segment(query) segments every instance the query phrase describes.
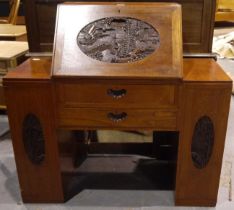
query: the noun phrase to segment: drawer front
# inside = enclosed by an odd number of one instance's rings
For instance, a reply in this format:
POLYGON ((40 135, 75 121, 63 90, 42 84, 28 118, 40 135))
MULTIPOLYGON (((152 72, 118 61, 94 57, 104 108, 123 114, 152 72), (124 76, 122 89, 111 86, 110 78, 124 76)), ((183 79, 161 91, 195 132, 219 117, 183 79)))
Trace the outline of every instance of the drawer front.
POLYGON ((175 107, 177 103, 177 99, 178 87, 175 85, 131 85, 117 84, 117 85, 109 83, 100 84, 90 83, 77 84, 73 83, 56 83, 56 89, 57 101, 61 106, 66 108, 79 107, 120 107, 143 108, 156 108, 171 107, 175 107))
POLYGON ((93 128, 122 128, 131 129, 129 128, 138 129, 143 128, 147 129, 168 130, 176 130, 177 126, 177 122, 176 111, 163 111, 157 110, 157 111, 149 109, 145 110, 143 109, 124 109, 102 108, 67 108, 58 110, 58 123, 60 127, 65 127, 73 129, 80 128, 86 128, 84 129, 93 128))

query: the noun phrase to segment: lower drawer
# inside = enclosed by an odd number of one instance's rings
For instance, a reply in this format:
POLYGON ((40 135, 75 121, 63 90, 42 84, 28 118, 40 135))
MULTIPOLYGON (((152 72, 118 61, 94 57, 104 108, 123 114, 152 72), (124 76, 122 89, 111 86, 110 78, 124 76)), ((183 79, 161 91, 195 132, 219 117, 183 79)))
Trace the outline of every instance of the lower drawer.
POLYGON ((63 109, 65 108, 58 110, 58 126, 63 127, 74 129, 83 128, 83 129, 108 128, 119 129, 117 128, 128 129, 132 128, 135 129, 146 129, 169 130, 177 130, 177 122, 176 111, 155 110, 133 109, 125 109, 97 108, 73 108, 63 109))

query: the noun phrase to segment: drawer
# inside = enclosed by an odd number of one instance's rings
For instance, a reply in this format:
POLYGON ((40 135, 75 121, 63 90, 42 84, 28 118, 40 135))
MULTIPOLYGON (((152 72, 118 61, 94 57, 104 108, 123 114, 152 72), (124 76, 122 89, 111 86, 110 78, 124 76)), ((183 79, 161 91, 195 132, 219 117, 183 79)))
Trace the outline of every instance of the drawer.
POLYGON ((101 108, 67 108, 65 109, 58 110, 58 123, 60 127, 64 127, 73 129, 82 128, 88 129, 97 128, 112 128, 141 129, 141 128, 163 130, 176 130, 177 126, 177 122, 176 111, 169 111, 145 109, 123 109, 101 108))
POLYGON ((137 85, 104 83, 105 84, 85 83, 78 84, 74 83, 56 83, 56 90, 57 100, 62 107, 70 108, 77 107, 120 107, 143 108, 155 108, 172 107, 177 105, 177 101, 178 87, 175 85, 143 85, 141 84, 137 85))

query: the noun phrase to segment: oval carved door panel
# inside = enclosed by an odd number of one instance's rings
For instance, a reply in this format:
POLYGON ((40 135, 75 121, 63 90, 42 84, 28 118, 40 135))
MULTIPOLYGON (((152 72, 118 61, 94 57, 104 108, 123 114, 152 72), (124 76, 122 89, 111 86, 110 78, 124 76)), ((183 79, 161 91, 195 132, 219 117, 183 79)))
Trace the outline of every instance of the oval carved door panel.
POLYGON ((152 26, 144 21, 133 18, 127 17, 107 17, 95 21, 90 23, 83 28, 79 33, 77 37, 77 43, 82 52, 88 56, 94 59, 105 62, 114 63, 126 63, 135 61, 140 60, 153 53, 155 50, 159 48, 160 42, 159 34, 157 30, 152 26))
POLYGON ((212 152, 214 141, 214 126, 212 120, 207 116, 202 116, 196 123, 193 134, 191 148, 191 153, 194 166, 200 169, 204 168, 207 164, 212 154, 212 152))
POLYGON ((28 157, 33 164, 39 164, 44 160, 45 156, 45 145, 44 136, 41 124, 39 120, 36 115, 30 113, 24 118, 23 125, 23 141, 25 150, 28 156, 28 157))

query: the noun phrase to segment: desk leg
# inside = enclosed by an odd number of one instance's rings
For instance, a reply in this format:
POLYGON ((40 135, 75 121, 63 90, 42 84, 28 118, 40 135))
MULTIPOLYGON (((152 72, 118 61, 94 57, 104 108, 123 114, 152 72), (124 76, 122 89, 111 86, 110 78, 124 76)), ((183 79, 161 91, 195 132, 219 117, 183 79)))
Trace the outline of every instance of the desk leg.
POLYGON ((58 143, 57 140, 55 123, 53 99, 52 95, 51 84, 48 82, 43 81, 43 82, 34 81, 21 84, 20 82, 5 83, 5 94, 7 101, 7 106, 15 157, 22 197, 24 202, 63 202, 64 198, 63 194, 59 161, 58 143))
POLYGON ((225 139, 231 92, 231 86, 228 84, 201 84, 189 83, 184 85, 183 90, 183 99, 180 118, 181 119, 180 126, 181 124, 180 132, 178 157, 175 201, 177 205, 208 206, 213 206, 216 204, 222 161, 225 139))

